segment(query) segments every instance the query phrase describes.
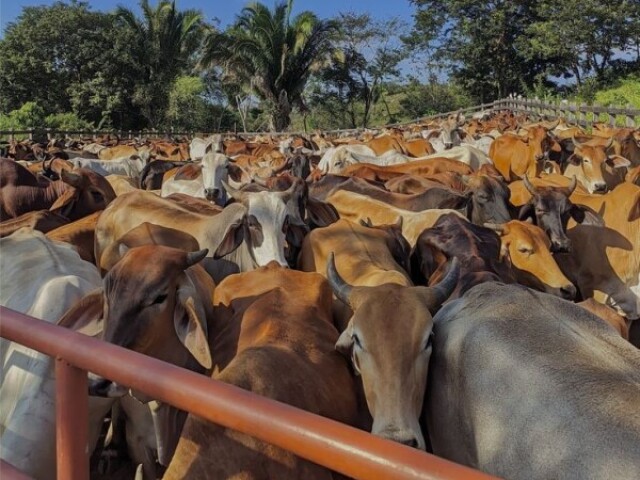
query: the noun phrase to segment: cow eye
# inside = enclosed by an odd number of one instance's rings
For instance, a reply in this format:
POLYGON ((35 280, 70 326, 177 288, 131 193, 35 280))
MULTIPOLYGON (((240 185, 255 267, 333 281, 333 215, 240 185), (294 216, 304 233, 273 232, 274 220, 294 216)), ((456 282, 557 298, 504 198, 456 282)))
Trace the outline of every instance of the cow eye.
POLYGON ((90 191, 93 201, 98 202, 102 202, 104 199, 103 195, 100 192, 96 191, 90 191))
POLYGON ((161 304, 168 298, 167 294, 161 294, 156 297, 152 303, 152 305, 161 304))
POLYGON ((519 248, 518 246, 518 251, 522 253, 532 253, 532 249, 530 247, 524 246, 520 246, 519 248))

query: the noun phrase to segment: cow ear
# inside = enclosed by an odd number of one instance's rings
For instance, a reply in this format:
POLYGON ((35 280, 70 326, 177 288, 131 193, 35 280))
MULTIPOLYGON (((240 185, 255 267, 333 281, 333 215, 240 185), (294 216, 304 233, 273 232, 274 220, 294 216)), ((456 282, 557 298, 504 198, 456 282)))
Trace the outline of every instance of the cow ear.
POLYGON ((287 229, 286 233, 286 237, 287 243, 296 248, 300 248, 305 236, 308 231, 308 227, 305 225, 299 225, 290 223, 287 229))
POLYGON ((573 205, 571 209, 571 216, 575 221, 584 225, 604 227, 604 221, 599 214, 588 207, 583 206, 579 205, 573 205))
POLYGON ((627 159, 621 156, 617 155, 610 155, 607 159, 607 164, 614 168, 626 168, 630 166, 631 166, 631 162, 627 159))
POLYGON ((69 170, 65 170, 61 172, 61 178, 63 182, 78 189, 82 188, 85 184, 85 178, 81 175, 69 170))
POLYGON ((230 178, 236 182, 240 182, 242 181, 242 177, 243 171, 239 166, 233 163, 229 162, 227 166, 228 173, 230 178))
POLYGON ((528 203, 524 205, 523 205, 520 210, 518 216, 518 220, 523 221, 528 218, 532 218, 534 225, 535 223, 535 215, 534 208, 533 204, 529 203, 528 203))
POLYGON ((232 224, 226 232, 222 241, 214 253, 214 259, 219 259, 231 253, 237 249, 248 236, 248 228, 246 216, 244 216, 232 224))
POLYGON ((180 341, 200 364, 207 369, 211 368, 212 364, 212 358, 209 347, 208 340, 207 318, 202 303, 197 294, 196 289, 192 282, 186 274, 184 274, 178 285, 176 294, 177 298, 174 313, 174 327, 177 335, 180 341))
POLYGON ((97 337, 102 333, 103 327, 104 298, 103 293, 103 289, 100 288, 91 292, 78 301, 57 321, 57 325, 93 337, 97 337))
POLYGON ((338 221, 340 217, 335 207, 328 203, 309 197, 307 203, 307 212, 311 225, 317 227, 325 227, 338 221))
POLYGON ((353 349, 354 344, 353 333, 353 319, 349 321, 346 329, 342 332, 337 341, 335 345, 335 349, 340 353, 346 357, 351 359, 355 374, 359 376, 360 372, 359 365, 353 349))

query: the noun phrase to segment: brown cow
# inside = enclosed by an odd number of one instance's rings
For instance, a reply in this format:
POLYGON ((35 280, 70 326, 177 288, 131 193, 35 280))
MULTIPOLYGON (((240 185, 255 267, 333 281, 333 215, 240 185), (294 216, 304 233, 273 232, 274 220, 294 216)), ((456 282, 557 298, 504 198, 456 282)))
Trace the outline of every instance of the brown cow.
POLYGON ((425 443, 419 422, 426 385, 431 352, 433 322, 432 315, 449 296, 455 287, 459 269, 457 260, 453 261, 450 270, 440 283, 431 287, 413 287, 388 283, 376 286, 354 286, 345 281, 336 270, 333 252, 328 261, 327 276, 336 296, 355 312, 336 344, 336 348, 351 359, 354 369, 361 375, 366 399, 373 420, 372 433, 409 446, 425 449, 425 443))
POLYGON ((54 240, 68 243, 74 246, 82 259, 96 265, 94 253, 95 229, 98 219, 102 211, 99 211, 75 221, 56 228, 46 233, 47 238, 54 240))
MULTIPOLYGON (((333 348, 339 337, 331 318, 331 290, 326 280, 319 274, 293 271, 272 263, 255 271, 229 277, 216 288, 214 296, 215 315, 208 328, 214 379, 235 385, 263 396, 345 423, 354 425, 356 416, 356 391, 347 364, 333 348)), ((211 423, 192 415, 186 421, 175 455, 164 477, 165 480, 218 478, 331 479, 333 474, 326 469, 252 437, 211 423)))
POLYGON ((16 217, 24 213, 36 210, 49 209, 66 217, 73 221, 95 211, 104 209, 117 196, 105 178, 90 170, 81 168, 70 171, 62 170, 61 175, 61 180, 51 181, 43 177, 38 178, 22 166, 12 160, 0 159, 0 221, 16 217))
POLYGON ((342 175, 358 176, 365 179, 385 182, 398 176, 409 174, 427 177, 438 173, 449 172, 455 172, 461 174, 471 174, 472 170, 470 166, 456 160, 452 160, 447 158, 431 158, 433 159, 420 160, 398 165, 382 166, 366 163, 361 163, 347 166, 342 172, 342 175))
POLYGON ((502 175, 508 181, 519 180, 525 173, 530 177, 538 177, 543 170, 545 157, 552 145, 552 139, 549 135, 549 131, 544 126, 533 126, 528 128, 526 137, 522 137, 512 134, 505 134, 495 139, 490 147, 489 156, 493 161, 495 166, 502 175))
POLYGON ((63 225, 67 224, 69 220, 63 216, 48 210, 39 210, 26 213, 18 217, 0 222, 0 238, 7 236, 21 228, 26 227, 46 233, 63 225))
POLYGON ((590 145, 586 143, 580 143, 573 139, 574 147, 573 154, 567 159, 563 174, 570 178, 575 176, 582 185, 591 193, 603 193, 614 188, 617 185, 623 182, 626 168, 632 164, 624 157, 617 155, 609 155, 606 153, 611 141, 604 145, 590 145))

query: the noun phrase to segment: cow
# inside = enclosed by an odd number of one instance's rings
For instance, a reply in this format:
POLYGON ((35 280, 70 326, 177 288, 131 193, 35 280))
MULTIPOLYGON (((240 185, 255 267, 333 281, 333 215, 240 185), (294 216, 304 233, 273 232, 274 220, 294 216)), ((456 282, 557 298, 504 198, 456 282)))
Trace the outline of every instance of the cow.
POLYGON ((449 118, 441 122, 438 128, 430 130, 425 130, 422 134, 425 139, 430 141, 431 144, 436 153, 440 152, 444 150, 448 150, 456 146, 460 145, 462 138, 465 134, 461 127, 464 125, 464 118, 460 118, 460 114, 454 118, 449 118))
POLYGON ((591 193, 603 193, 613 188, 624 180, 625 169, 632 164, 625 158, 618 155, 609 155, 605 152, 609 146, 605 145, 592 146, 584 143, 580 143, 573 138, 574 147, 573 154, 567 159, 563 174, 570 178, 575 176, 582 185, 591 193), (620 171, 624 173, 617 173, 620 171))
POLYGON ((640 351, 628 343, 611 327, 580 307, 564 300, 520 286, 490 282, 473 287, 464 296, 445 305, 434 317, 433 349, 424 413, 433 451, 437 455, 506 479, 544 480, 554 478, 573 480, 592 480, 604 478, 640 478, 640 412, 637 407, 640 396, 640 351))
POLYGON ((410 256, 412 280, 418 285, 431 285, 440 281, 446 270, 451 259, 456 258, 460 261, 460 272, 457 285, 451 295, 451 299, 457 298, 477 284, 489 281, 502 281, 506 283, 515 283, 515 276, 511 270, 509 261, 501 254, 501 241, 499 236, 490 229, 466 222, 455 215, 448 214, 440 217, 432 227, 422 232, 418 238, 410 256))
POLYGON ((350 154, 355 153, 362 155, 367 155, 372 157, 376 157, 376 153, 372 149, 365 145, 339 145, 341 146, 329 148, 323 155, 318 164, 318 169, 324 173, 338 173, 347 166, 355 162, 350 154))
POLYGON ((525 173, 530 177, 538 177, 544 168, 544 161, 552 145, 552 139, 547 128, 541 126, 532 126, 526 130, 526 136, 522 137, 512 134, 505 134, 495 139, 490 147, 489 156, 493 161, 495 166, 505 179, 509 182, 520 179, 525 173))
POLYGON ((220 261, 216 265, 221 269, 217 281, 230 272, 248 271, 274 260, 286 267, 285 239, 293 247, 300 247, 306 228, 299 224, 299 213, 295 216, 298 204, 287 206, 296 195, 296 185, 283 192, 243 192, 226 185, 227 192, 237 201, 216 214, 193 212, 170 200, 161 198, 153 194, 141 191, 120 196, 100 217, 96 230, 95 254, 97 262, 101 262, 102 256, 107 247, 131 229, 145 222, 152 223, 190 233, 198 240, 201 248, 208 248, 211 256, 220 261))
POLYGON ((425 177, 429 177, 435 174, 447 172, 454 172, 463 175, 470 175, 473 171, 469 166, 459 161, 443 158, 431 158, 426 160, 415 160, 405 164, 399 165, 380 166, 366 163, 357 164, 346 168, 342 171, 342 175, 353 176, 358 176, 365 179, 385 182, 395 177, 407 174, 411 174, 425 177))
POLYGON ((103 177, 91 171, 85 169, 65 170, 61 172, 61 180, 51 181, 42 177, 38 178, 26 169, 12 160, 0 159, 0 221, 17 217, 27 212, 36 210, 49 209, 66 217, 73 220, 106 207, 116 196, 111 186, 103 177))
POLYGON ((572 243, 573 248, 569 254, 557 256, 558 262, 565 273, 577 286, 583 298, 593 297, 601 303, 613 306, 622 315, 631 320, 640 318, 640 186, 625 182, 619 185, 612 191, 603 195, 572 195, 573 203, 587 206, 599 214, 604 222, 604 227, 588 225, 575 225, 570 222, 567 234, 572 243))
POLYGON ((16 218, 0 222, 0 239, 9 235, 20 229, 26 227, 45 233, 69 222, 68 218, 48 210, 38 210, 26 213, 16 218))
POLYGON ((150 157, 150 148, 146 145, 138 146, 130 144, 129 145, 121 144, 100 149, 97 154, 99 160, 111 160, 124 158, 128 158, 132 156, 137 156, 146 162, 150 157))
POLYGON ((453 261, 449 271, 441 282, 431 287, 417 287, 386 283, 375 286, 353 286, 342 278, 335 265, 335 255, 331 253, 328 260, 327 277, 336 297, 351 308, 353 315, 336 343, 336 349, 349 358, 356 372, 361 376, 367 404, 373 420, 372 433, 396 442, 424 450, 426 445, 419 423, 432 349, 432 316, 449 296, 455 287, 459 269, 457 260, 453 261))
POLYGON ((95 230, 99 216, 101 215, 102 211, 98 211, 93 213, 73 222, 69 222, 47 232, 46 235, 48 239, 59 242, 64 242, 71 245, 75 248, 82 259, 96 265, 96 260, 94 254, 95 230))
POLYGON ((525 220, 529 218, 546 233, 550 240, 552 252, 569 252, 571 248, 571 242, 566 234, 567 227, 570 217, 577 222, 585 225, 604 226, 603 220, 593 211, 582 205, 577 205, 571 202, 570 198, 577 186, 577 180, 575 176, 568 187, 535 186, 525 174, 523 184, 531 197, 527 203, 522 206, 519 213, 518 220, 525 220))
MULTIPOLYGON (((373 286, 389 283, 410 286, 411 282, 408 272, 408 260, 410 248, 403 236, 400 223, 381 228, 374 228, 342 219, 326 227, 313 230, 304 239, 298 262, 299 268, 303 271, 316 272, 326 276, 327 259, 332 251, 339 251, 338 264, 345 277, 346 281, 353 285, 366 286, 373 286)), ((347 306, 341 302, 334 302, 334 314, 340 333, 344 330, 352 313, 347 306)))
POLYGON ((85 168, 93 171, 103 176, 114 175, 121 175, 134 178, 139 176, 147 162, 137 155, 133 155, 128 157, 106 160, 101 160, 82 158, 74 158, 68 161, 76 168, 85 168))
POLYGON ((220 206, 224 206, 227 201, 227 194, 222 182, 229 182, 231 178, 236 186, 242 179, 243 171, 227 156, 219 153, 215 153, 209 150, 202 158, 200 165, 189 164, 181 168, 172 179, 163 182, 161 190, 161 196, 165 197, 173 193, 186 193, 199 198, 205 198, 220 206))
POLYGON ((514 220, 502 225, 488 224, 484 225, 497 232, 501 238, 501 258, 508 258, 512 265, 517 281, 526 286, 570 300, 574 299, 577 292, 576 288, 567 278, 556 262, 550 251, 551 246, 549 238, 540 228, 527 222, 514 220))
MULTIPOLYGON (((53 358, 3 338, 0 342, 2 361, 2 382, 0 386, 0 457, 30 477, 41 480, 51 478, 56 469, 55 382, 53 358)), ((82 260, 70 246, 48 240, 43 233, 25 228, 17 231, 10 236, 0 239, 0 305, 48 322, 75 329, 91 336, 93 325, 87 324, 82 328, 75 328, 74 324, 58 322, 64 313, 85 295, 99 287, 100 277, 94 265, 82 260)), ((111 400, 97 399, 89 401, 89 437, 88 452, 92 452, 98 440, 103 418, 111 407, 111 400)))
POLYGON ((222 153, 223 149, 222 136, 218 134, 219 135, 212 135, 206 139, 202 139, 197 137, 192 139, 189 148, 189 158, 193 161, 203 158, 207 151, 209 150, 215 153, 222 153))
MULTIPOLYGON (((188 252, 180 249, 150 244, 129 249, 125 248, 122 257, 103 279, 103 288, 84 298, 86 313, 77 309, 67 315, 81 318, 97 314, 103 340, 146 354, 200 373, 206 372, 211 366, 211 355, 207 343, 207 325, 213 314, 211 302, 215 283, 198 263, 205 257, 207 250, 188 252), (139 269, 140 264, 153 265, 153 268, 139 269)), ((116 398, 125 395, 128 389, 104 378, 94 377, 90 384, 90 394, 94 396, 116 398)), ((172 439, 158 439, 166 450, 160 463, 167 466, 178 438, 174 435, 172 439)), ((183 414, 179 426, 185 421, 183 414)))
MULTIPOLYGON (((214 320, 208 327, 213 368, 212 378, 237 386, 263 396, 351 425, 356 424, 356 391, 347 363, 333 348, 340 335, 331 322, 331 289, 322 275, 285 269, 274 262, 255 271, 230 276, 218 285, 214 293, 214 320)), ((333 476, 329 470, 249 436, 208 422, 196 416, 189 416, 173 459, 163 479, 168 480, 182 479, 229 478, 240 475, 248 478, 309 479, 329 479, 333 476)))
POLYGON ((139 176, 138 188, 145 190, 157 190, 161 189, 163 180, 163 175, 168 171, 174 168, 178 168, 185 164, 178 162, 167 161, 161 160, 153 160, 145 165, 139 176))
POLYGON ((356 222, 369 219, 376 225, 395 224, 402 218, 402 233, 412 247, 423 230, 432 226, 440 216, 449 213, 453 213, 465 219, 463 214, 451 209, 436 209, 419 212, 412 212, 394 207, 385 203, 357 193, 338 190, 327 197, 327 202, 334 206, 341 218, 347 219, 356 222))

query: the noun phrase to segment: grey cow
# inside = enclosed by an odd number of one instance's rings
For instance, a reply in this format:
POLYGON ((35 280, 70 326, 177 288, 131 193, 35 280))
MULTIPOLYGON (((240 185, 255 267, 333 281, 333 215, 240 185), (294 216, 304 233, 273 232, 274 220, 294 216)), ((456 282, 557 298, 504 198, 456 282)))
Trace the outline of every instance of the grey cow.
POLYGON ((553 296, 518 286, 491 282, 474 287, 459 299, 449 303, 434 317, 434 341, 425 406, 427 426, 435 454, 507 479, 640 479, 640 351, 623 339, 608 325, 576 305, 553 296))

